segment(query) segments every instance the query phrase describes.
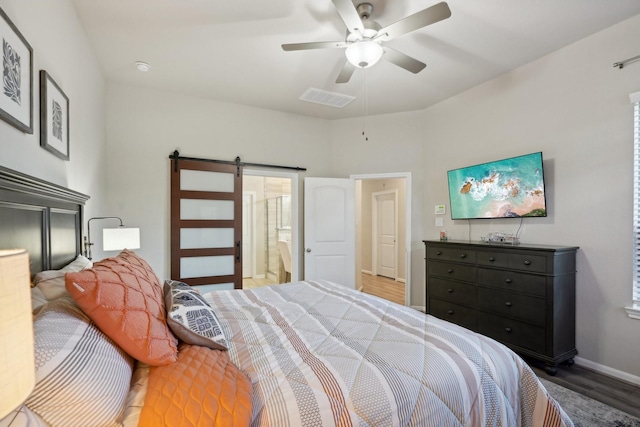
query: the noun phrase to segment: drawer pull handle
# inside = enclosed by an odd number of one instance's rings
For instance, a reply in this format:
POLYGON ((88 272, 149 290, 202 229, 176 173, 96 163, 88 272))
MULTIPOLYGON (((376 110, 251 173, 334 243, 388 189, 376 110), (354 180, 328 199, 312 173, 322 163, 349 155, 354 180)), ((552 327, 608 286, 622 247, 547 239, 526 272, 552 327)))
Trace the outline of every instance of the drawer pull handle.
POLYGON ((466 258, 467 255, 463 253, 463 254, 460 255, 461 260, 462 259, 466 258))
POLYGON ((508 301, 506 303, 505 301, 505 305, 508 307, 511 307, 512 305, 512 303, 508 301))
POLYGON ((442 254, 442 252, 440 251, 436 251, 436 255, 438 255, 438 256, 442 254))
POLYGON ((490 263, 491 262, 494 262, 495 260, 495 259, 493 256, 489 258, 490 263))
POLYGON ((505 283, 510 284, 512 283, 512 279, 509 278, 505 280, 505 283))
POLYGON ((446 271, 450 274, 453 273, 453 269, 449 269, 446 271))
POLYGON ((448 314, 451 315, 455 314, 454 313, 454 311, 452 310, 448 310, 448 314))
POLYGON ((529 260, 525 260, 524 263, 524 265, 528 265, 527 266, 531 265, 531 261, 529 260))
POLYGON ((508 333, 511 333, 512 331, 512 329, 508 327, 506 329, 505 327, 505 331, 508 333))
POLYGON ((454 291, 454 289, 452 288, 450 288, 448 289, 447 290, 448 293, 453 293, 454 291))

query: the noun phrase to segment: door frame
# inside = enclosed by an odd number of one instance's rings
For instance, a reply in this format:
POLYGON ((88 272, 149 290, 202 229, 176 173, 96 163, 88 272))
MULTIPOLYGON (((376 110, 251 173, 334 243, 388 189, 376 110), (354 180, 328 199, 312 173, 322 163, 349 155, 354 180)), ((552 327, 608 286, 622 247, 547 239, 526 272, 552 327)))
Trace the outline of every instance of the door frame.
MULTIPOLYGON (((250 245, 251 261, 249 265, 251 276, 251 278, 255 279, 257 270, 256 261, 256 218, 255 202, 257 195, 255 191, 243 191, 243 199, 244 201, 244 196, 250 196, 251 200, 251 204, 250 213, 251 231, 250 242, 248 242, 250 245)), ((243 201, 243 214, 244 216, 244 212, 245 206, 243 201)), ((243 266, 247 264, 244 261, 243 266)), ((243 244, 247 242, 243 242, 243 244)), ((244 235, 244 229, 243 232, 244 235)))
POLYGON ((293 271, 291 275, 291 282, 299 281, 300 271, 299 253, 300 243, 303 233, 300 229, 299 224, 299 174, 294 172, 280 172, 268 170, 260 170, 243 168, 243 175, 254 176, 287 178, 291 179, 292 184, 291 191, 291 202, 292 224, 291 228, 293 237, 291 244, 292 258, 292 267, 293 271))
POLYGON ((405 191, 406 195, 405 208, 405 279, 405 306, 410 306, 411 288, 411 250, 412 238, 411 229, 412 191, 411 172, 400 172, 396 173, 357 174, 350 175, 350 179, 357 180, 385 179, 388 178, 405 178, 405 191))
POLYGON ((386 190, 372 193, 372 270, 372 274, 376 276, 378 275, 378 214, 379 204, 378 197, 392 194, 394 198, 394 233, 395 237, 393 254, 394 260, 394 268, 393 279, 397 281, 398 275, 398 252, 398 215, 398 191, 394 189, 392 190, 386 190))

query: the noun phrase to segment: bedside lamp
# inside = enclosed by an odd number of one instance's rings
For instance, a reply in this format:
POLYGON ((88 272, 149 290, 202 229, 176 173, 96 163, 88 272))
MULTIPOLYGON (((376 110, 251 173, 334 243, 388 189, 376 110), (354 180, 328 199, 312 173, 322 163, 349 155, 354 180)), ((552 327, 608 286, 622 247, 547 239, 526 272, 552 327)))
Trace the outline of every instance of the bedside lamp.
POLYGON ((120 217, 95 217, 88 220, 87 227, 87 235, 84 242, 85 251, 84 256, 92 260, 91 247, 93 244, 90 237, 90 225, 92 220, 102 220, 115 219, 119 220, 120 224, 119 228, 107 228, 103 229, 103 251, 113 251, 125 249, 140 249, 140 228, 125 228, 120 217))
POLYGON ((0 303, 2 307, 0 311, 0 340, 2 344, 0 351, 0 419, 4 417, 19 406, 30 394, 35 384, 34 344, 31 300, 29 259, 27 251, 22 248, 12 250, 0 250, 0 303))

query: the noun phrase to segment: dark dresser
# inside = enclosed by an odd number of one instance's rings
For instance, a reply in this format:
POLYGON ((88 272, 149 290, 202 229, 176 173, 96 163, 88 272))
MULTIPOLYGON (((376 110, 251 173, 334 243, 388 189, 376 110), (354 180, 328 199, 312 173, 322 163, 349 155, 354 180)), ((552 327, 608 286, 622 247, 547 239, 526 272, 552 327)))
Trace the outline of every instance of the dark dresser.
POLYGON ((555 374, 559 364, 565 362, 572 364, 577 351, 575 347, 575 284, 577 247, 534 245, 508 245, 466 242, 462 241, 435 241, 425 240, 426 256, 426 309, 428 313, 498 340, 516 352, 545 362, 545 368, 548 373, 555 374))

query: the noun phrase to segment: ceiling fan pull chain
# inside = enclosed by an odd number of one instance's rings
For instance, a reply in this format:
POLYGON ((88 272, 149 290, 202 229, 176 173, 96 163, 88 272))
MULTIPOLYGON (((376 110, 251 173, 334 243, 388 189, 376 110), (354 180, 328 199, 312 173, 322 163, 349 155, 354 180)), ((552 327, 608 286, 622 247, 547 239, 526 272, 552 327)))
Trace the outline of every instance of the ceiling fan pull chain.
POLYGON ((368 113, 368 102, 367 81, 366 79, 367 71, 368 70, 364 69, 362 70, 363 78, 363 111, 362 134, 365 140, 365 142, 369 140, 365 130, 366 126, 366 122, 368 113))

